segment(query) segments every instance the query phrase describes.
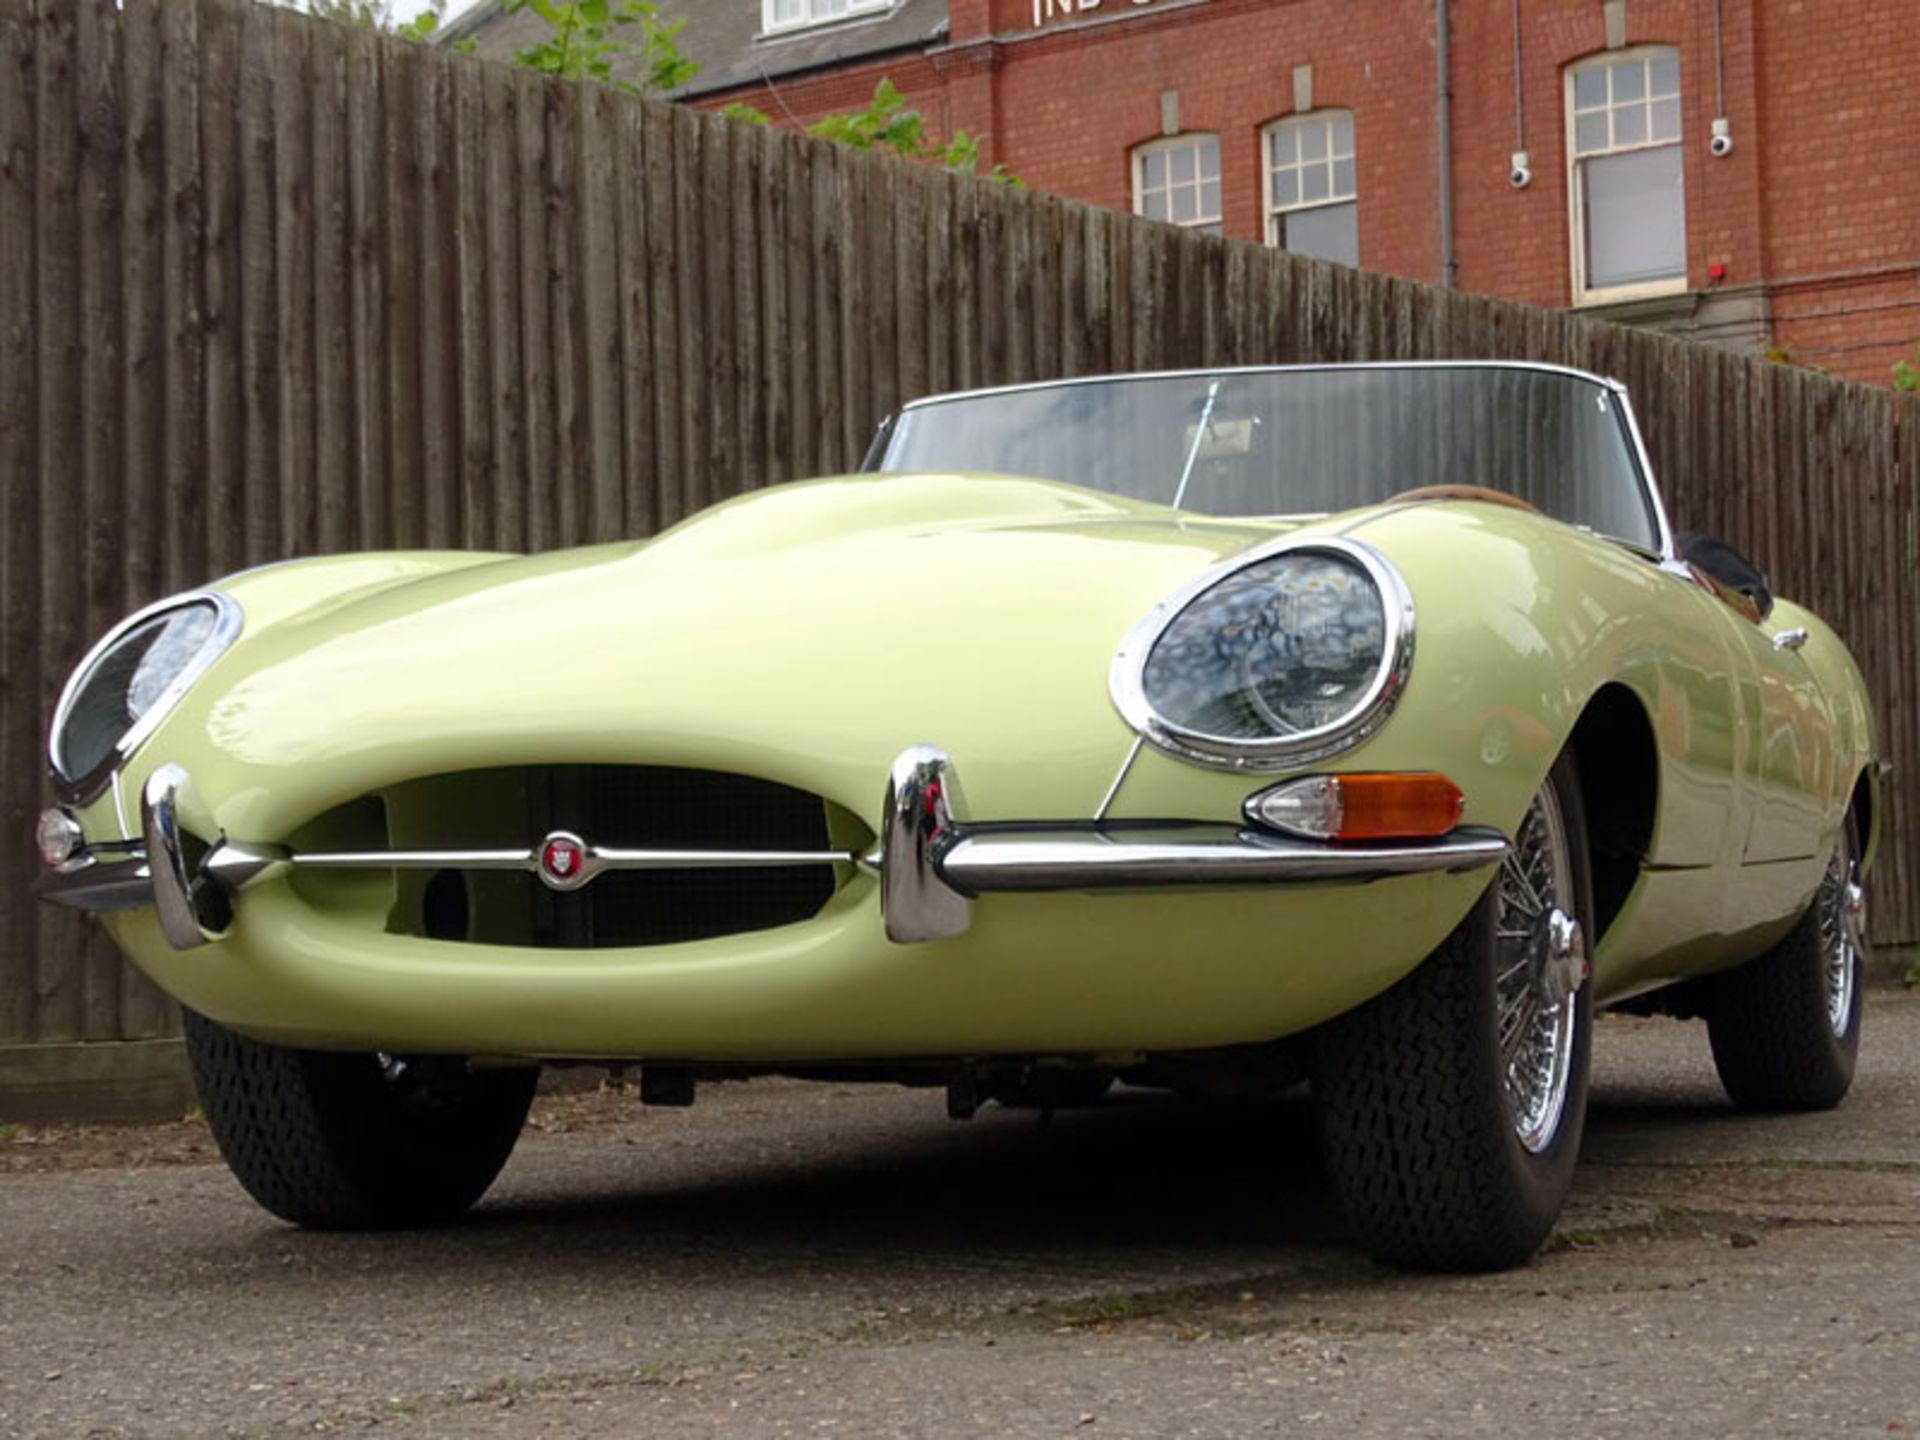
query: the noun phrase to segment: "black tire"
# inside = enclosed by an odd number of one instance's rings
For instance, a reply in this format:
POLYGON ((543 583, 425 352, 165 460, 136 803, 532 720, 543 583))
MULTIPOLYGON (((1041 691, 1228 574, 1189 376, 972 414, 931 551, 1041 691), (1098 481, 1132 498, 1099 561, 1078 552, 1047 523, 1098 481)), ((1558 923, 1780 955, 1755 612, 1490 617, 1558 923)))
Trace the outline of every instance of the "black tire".
MULTIPOLYGON (((1312 1082, 1322 1152, 1332 1182, 1358 1240, 1375 1257, 1415 1269, 1491 1272, 1527 1261, 1550 1234, 1570 1189, 1584 1126, 1591 1042, 1591 990, 1583 957, 1593 911, 1584 812, 1570 754, 1555 764, 1516 841, 1529 840, 1558 816, 1572 901, 1550 894, 1543 915, 1557 906, 1579 924, 1578 959, 1547 945, 1544 917, 1529 938, 1502 942, 1502 916, 1517 930, 1518 883, 1508 877, 1520 854, 1505 861, 1480 901, 1430 957, 1391 990, 1315 1032, 1311 1048, 1312 1082), (1555 1080, 1532 1093, 1562 1098, 1529 1121, 1509 1095, 1501 1044, 1502 969, 1537 953, 1524 970, 1506 969, 1508 1004, 1525 1005, 1513 988, 1559 983, 1558 1000, 1540 1012, 1539 1025, 1552 1027, 1555 1080), (1550 976, 1545 956, 1562 956, 1550 976)), ((1519 1023, 1515 1035, 1541 1033, 1519 1023)), ((1530 990, 1537 1005, 1549 991, 1530 990)))
POLYGON ((1758 1111, 1800 1111, 1833 1108, 1850 1090, 1856 1065, 1861 1026, 1862 980, 1867 943, 1848 905, 1848 887, 1858 886, 1855 830, 1849 820, 1813 901, 1789 934, 1761 957, 1707 983, 1704 1008, 1716 1068, 1728 1097, 1740 1108, 1758 1111))
POLYGON ((414 1059, 297 1050, 250 1040, 190 1011, 185 1016, 186 1047, 202 1110, 223 1157, 244 1188, 269 1212, 303 1227, 333 1230, 404 1228, 446 1222, 468 1210, 492 1182, 511 1153, 525 1119, 538 1078, 537 1067, 473 1070, 457 1058, 435 1057, 414 1059))

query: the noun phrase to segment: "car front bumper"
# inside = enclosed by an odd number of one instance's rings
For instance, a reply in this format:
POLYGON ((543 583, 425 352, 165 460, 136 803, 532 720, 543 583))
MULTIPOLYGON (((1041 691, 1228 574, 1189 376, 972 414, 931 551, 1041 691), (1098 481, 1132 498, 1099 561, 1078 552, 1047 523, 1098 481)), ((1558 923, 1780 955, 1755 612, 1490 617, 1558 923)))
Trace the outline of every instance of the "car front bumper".
POLYGON ((881 843, 866 854, 599 850, 575 840, 580 859, 565 882, 543 872, 543 850, 321 853, 197 836, 183 813, 197 808, 190 775, 174 765, 155 770, 142 795, 142 842, 99 849, 81 848, 40 880, 39 895, 48 902, 99 914, 153 907, 169 944, 183 951, 220 939, 238 892, 278 869, 482 868, 531 870, 557 888, 576 889, 608 869, 700 869, 725 865, 854 863, 878 875, 887 939, 899 945, 953 938, 970 929, 973 900, 989 894, 1353 883, 1431 872, 1464 873, 1490 866, 1507 854, 1507 841, 1495 830, 1469 826, 1417 841, 1337 843, 1299 839, 1252 827, 1184 821, 970 823, 958 817, 960 786, 949 758, 933 746, 914 746, 897 759, 889 774, 881 843))

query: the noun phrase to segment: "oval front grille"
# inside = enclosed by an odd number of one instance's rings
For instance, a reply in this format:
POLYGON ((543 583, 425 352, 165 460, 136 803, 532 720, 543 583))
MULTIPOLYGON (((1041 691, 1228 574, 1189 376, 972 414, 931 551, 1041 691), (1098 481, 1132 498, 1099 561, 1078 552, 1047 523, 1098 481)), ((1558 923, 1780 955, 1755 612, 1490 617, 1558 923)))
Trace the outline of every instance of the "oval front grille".
MULTIPOLYGON (((640 850, 806 852, 864 850, 873 837, 850 813, 796 788, 747 776, 680 767, 568 765, 497 768, 426 777, 400 784, 321 819, 299 836, 323 848, 416 851, 530 848, 555 831, 573 832, 597 848, 640 850)), ((295 883, 315 906, 384 913, 386 931, 442 940, 526 947, 582 949, 673 944, 772 928, 815 916, 852 873, 850 864, 818 864, 711 869, 607 870, 578 891, 555 891, 530 872, 509 870, 377 870, 370 875, 300 875, 295 883), (369 885, 390 887, 370 896, 369 885)))

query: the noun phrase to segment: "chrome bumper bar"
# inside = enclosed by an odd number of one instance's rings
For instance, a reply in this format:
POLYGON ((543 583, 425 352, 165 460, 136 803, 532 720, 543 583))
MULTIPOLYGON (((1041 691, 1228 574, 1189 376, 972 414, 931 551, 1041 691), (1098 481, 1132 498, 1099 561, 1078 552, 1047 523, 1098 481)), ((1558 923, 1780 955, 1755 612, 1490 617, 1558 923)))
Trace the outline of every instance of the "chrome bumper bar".
POLYGON ((855 863, 878 873, 886 936, 902 945, 953 937, 969 929, 972 900, 986 894, 1362 882, 1419 873, 1472 871, 1496 863, 1508 852, 1507 840, 1493 829, 1465 826, 1430 840, 1345 845, 1296 839, 1253 828, 1180 821, 967 823, 952 762, 934 746, 914 746, 896 760, 889 775, 880 844, 871 853, 599 849, 558 831, 575 849, 573 867, 555 876, 543 849, 305 852, 196 836, 214 828, 179 766, 163 766, 149 779, 142 796, 142 844, 117 851, 86 851, 40 879, 38 894, 49 902, 98 913, 153 906, 169 943, 189 950, 224 931, 232 895, 272 869, 490 869, 534 872, 555 889, 578 889, 606 870, 673 870, 855 863))

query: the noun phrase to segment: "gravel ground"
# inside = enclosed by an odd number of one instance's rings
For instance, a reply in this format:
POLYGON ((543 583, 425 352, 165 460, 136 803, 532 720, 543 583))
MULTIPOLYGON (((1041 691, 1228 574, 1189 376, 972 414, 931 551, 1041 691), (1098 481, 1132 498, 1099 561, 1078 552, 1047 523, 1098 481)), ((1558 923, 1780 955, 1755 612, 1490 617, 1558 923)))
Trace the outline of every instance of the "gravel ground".
POLYGON ((196 1436, 375 1432, 399 1436, 858 1435, 942 1436, 1509 1435, 1519 1426, 1611 1436, 1896 1435, 1920 1429, 1920 995, 1873 991, 1859 1079, 1850 1102, 1832 1115, 1745 1118, 1722 1101, 1698 1026, 1610 1017, 1598 1031, 1594 1109, 1575 1200, 1548 1251, 1523 1271, 1468 1280, 1405 1276, 1365 1261, 1343 1239, 1315 1161, 1304 1106, 1209 1112, 1137 1092, 1052 1122, 991 1107, 967 1125, 947 1122, 937 1093, 767 1082, 714 1088, 692 1111, 640 1110, 630 1091, 546 1099, 506 1174, 470 1222, 438 1233, 336 1237, 292 1231, 251 1206, 195 1126, 0 1133, 0 1436, 196 1436))

